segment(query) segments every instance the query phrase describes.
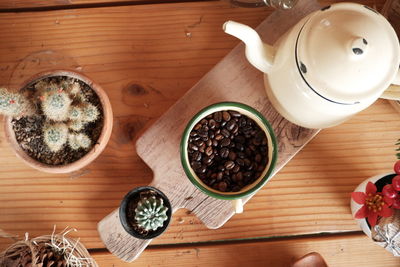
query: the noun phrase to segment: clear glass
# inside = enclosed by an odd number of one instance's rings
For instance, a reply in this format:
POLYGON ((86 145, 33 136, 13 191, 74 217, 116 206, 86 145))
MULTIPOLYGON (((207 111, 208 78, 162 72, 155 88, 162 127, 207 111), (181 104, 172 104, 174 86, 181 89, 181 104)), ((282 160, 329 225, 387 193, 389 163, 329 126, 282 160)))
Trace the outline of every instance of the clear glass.
POLYGON ((297 0, 246 0, 230 0, 231 3, 236 6, 243 7, 250 7, 248 8, 256 7, 269 6, 273 7, 277 9, 285 10, 290 9, 296 5, 297 1, 297 0))

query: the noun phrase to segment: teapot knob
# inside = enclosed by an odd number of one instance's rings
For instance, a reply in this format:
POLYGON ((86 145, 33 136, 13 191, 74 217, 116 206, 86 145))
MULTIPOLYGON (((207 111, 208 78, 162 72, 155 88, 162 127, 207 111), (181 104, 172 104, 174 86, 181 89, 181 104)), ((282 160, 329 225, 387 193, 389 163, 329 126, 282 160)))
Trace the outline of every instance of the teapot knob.
POLYGON ((350 41, 351 54, 353 55, 360 56, 364 54, 367 50, 368 46, 368 43, 366 39, 361 37, 357 37, 350 41))

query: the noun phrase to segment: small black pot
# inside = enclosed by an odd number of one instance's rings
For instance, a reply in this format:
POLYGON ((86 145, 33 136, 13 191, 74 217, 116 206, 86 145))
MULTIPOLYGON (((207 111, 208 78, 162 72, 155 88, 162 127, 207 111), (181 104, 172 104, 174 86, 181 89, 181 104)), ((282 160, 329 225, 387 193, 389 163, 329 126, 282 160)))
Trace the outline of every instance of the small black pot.
POLYGON ((126 232, 135 237, 141 239, 152 239, 162 234, 167 228, 170 222, 172 214, 172 208, 169 200, 164 193, 157 189, 153 187, 149 186, 144 186, 142 187, 138 187, 132 190, 127 194, 125 196, 120 205, 119 210, 119 217, 122 225, 126 232), (137 197, 139 193, 149 190, 156 192, 158 196, 162 198, 165 206, 168 208, 167 213, 168 219, 164 222, 163 226, 154 231, 151 231, 145 236, 135 230, 131 225, 128 220, 128 213, 129 203, 137 197))

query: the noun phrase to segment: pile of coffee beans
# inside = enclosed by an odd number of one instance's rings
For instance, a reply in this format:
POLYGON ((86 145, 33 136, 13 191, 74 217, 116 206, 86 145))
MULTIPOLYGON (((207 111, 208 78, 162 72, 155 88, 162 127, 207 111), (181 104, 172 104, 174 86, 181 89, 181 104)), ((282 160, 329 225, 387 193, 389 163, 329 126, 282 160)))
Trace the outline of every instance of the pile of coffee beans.
POLYGON ((252 183, 259 178, 265 168, 268 161, 268 147, 266 134, 257 124, 254 120, 236 111, 230 110, 226 110, 213 113, 204 118, 198 123, 194 127, 190 133, 188 145, 188 153, 191 167, 199 178, 208 186, 222 192, 236 192, 241 190, 245 186, 252 183))

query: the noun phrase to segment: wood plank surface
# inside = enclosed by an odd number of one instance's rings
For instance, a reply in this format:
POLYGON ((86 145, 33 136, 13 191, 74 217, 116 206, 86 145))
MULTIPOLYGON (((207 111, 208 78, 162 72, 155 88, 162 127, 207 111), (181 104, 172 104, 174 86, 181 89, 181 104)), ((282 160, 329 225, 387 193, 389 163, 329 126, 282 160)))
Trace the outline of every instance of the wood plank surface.
MULTIPOLYGON (((13 11, 35 9, 37 10, 44 9, 60 9, 74 7, 74 8, 85 7, 107 6, 126 5, 149 3, 157 3, 180 2, 185 2, 185 0, 0 0, 0 10, 4 11, 11 10, 13 11)), ((362 3, 375 8, 380 11, 385 1, 377 0, 355 0, 351 2, 357 2, 362 3)), ((320 2, 322 6, 328 5, 334 1, 331 0, 321 0, 320 2)), ((203 0, 194 0, 197 1, 205 1, 203 0)), ((230 0, 223 0, 227 2, 230 0)))
MULTIPOLYGON (((84 7, 97 7, 104 6, 129 5, 143 3, 151 4, 152 3, 158 3, 181 2, 186 2, 183 0, 2 0, 0 3, 0 10, 19 10, 34 9, 38 10, 45 9, 56 9, 84 7)), ((196 1, 202 1, 198 0, 196 1)))
MULTIPOLYGON (((134 141, 140 132, 157 119, 239 42, 221 31, 221 24, 228 19, 238 20, 255 27, 269 14, 268 10, 231 8, 228 4, 220 2, 137 6, 27 13, 0 13, 0 85, 8 85, 19 82, 14 70, 24 71, 21 63, 32 53, 55 50, 76 64, 75 68, 97 81, 108 93, 114 109, 115 121, 112 138, 104 153, 87 168, 87 173, 80 177, 44 174, 28 168, 14 156, 4 137, 4 131, 0 130, 0 228, 21 236, 28 231, 33 236, 51 233, 54 223, 61 230, 67 225, 80 229, 74 236, 80 236, 83 243, 90 248, 104 247, 97 235, 96 225, 99 220, 116 208, 124 194, 134 187, 148 184, 153 176, 150 170, 140 159, 134 149, 134 141)), ((152 243, 160 244, 289 235, 322 232, 353 231, 358 229, 350 214, 349 205, 349 193, 366 177, 391 170, 394 159, 394 143, 398 138, 400 127, 399 116, 387 101, 379 101, 371 107, 340 126, 324 130, 304 149, 262 190, 246 206, 246 212, 234 217, 222 228, 211 232, 192 215, 182 210, 175 213, 171 226, 163 236, 152 243)), ((9 241, 1 240, 0 248, 4 248, 9 241)))
POLYGON ((371 242, 366 236, 361 235, 348 235, 325 237, 302 238, 267 241, 240 242, 229 244, 208 244, 166 247, 150 247, 144 251, 139 259, 132 263, 125 263, 119 260, 112 255, 106 252, 93 252, 92 255, 100 266, 126 267, 143 266, 156 266, 171 267, 180 266, 184 267, 199 266, 249 266, 289 267, 294 260, 310 252, 317 251, 323 256, 329 267, 360 266, 365 266, 398 267, 400 264, 400 259, 395 257, 385 250, 371 242), (366 255, 371 255, 371 257, 366 257, 366 255))
MULTIPOLYGON (((319 131, 300 127, 286 120, 276 111, 267 98, 262 77, 263 73, 254 70, 245 57, 245 46, 241 44, 236 47, 179 100, 136 141, 136 150, 138 154, 152 170, 154 175, 151 185, 162 191, 169 199, 174 213, 178 209, 186 209, 196 215, 207 228, 214 229, 219 228, 235 214, 232 202, 211 197, 203 193, 191 184, 182 168, 179 149, 183 131, 186 125, 194 115, 206 106, 223 101, 230 101, 244 103, 258 110, 269 122, 276 136, 278 159, 272 176, 277 172, 316 135, 319 131)), ((113 254, 126 261, 132 261, 136 259, 151 240, 144 240, 133 237, 124 230, 120 221, 119 210, 117 209, 98 223, 98 232, 105 245, 113 254)), ((277 11, 264 20, 257 28, 266 42, 273 43, 300 20, 312 12, 321 8, 317 1, 311 0, 301 0, 292 10, 283 12, 277 11)), ((247 202, 252 196, 243 197, 243 203, 247 202)))

